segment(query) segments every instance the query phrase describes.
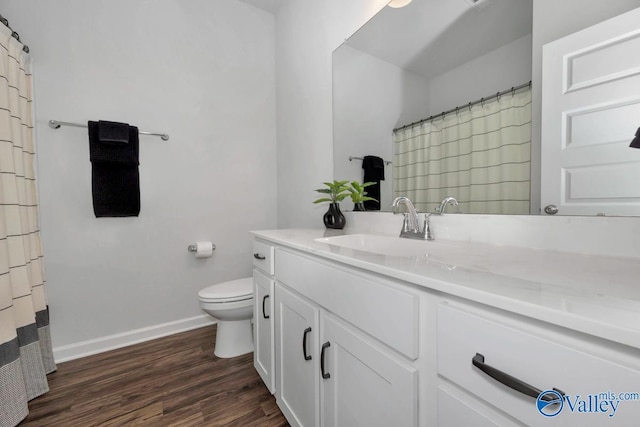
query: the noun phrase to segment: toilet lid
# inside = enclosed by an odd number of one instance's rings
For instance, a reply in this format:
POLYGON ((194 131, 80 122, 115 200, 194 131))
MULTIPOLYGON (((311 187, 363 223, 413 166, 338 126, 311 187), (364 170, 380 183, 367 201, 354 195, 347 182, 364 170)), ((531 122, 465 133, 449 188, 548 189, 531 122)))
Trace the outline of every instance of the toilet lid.
POLYGON ((201 300, 214 300, 218 301, 223 300, 242 300, 253 296, 253 279, 250 277, 221 283, 210 286, 201 290, 198 295, 201 300))

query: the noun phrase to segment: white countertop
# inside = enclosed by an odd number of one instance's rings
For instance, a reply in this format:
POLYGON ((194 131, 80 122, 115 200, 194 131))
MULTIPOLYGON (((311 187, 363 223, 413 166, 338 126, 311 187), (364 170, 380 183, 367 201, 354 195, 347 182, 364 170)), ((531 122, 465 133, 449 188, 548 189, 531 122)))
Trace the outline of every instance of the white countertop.
POLYGON ((439 291, 634 347, 640 349, 640 259, 571 253, 509 246, 438 239, 425 242, 426 255, 401 257, 374 254, 314 241, 318 238, 346 234, 339 230, 311 229, 283 229, 252 232, 257 238, 349 265, 439 291))

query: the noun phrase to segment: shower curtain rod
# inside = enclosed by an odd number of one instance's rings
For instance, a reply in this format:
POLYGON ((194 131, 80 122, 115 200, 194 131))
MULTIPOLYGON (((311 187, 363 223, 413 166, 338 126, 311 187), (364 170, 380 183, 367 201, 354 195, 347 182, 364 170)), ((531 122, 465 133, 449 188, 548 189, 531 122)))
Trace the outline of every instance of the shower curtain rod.
POLYGON ((435 118, 440 116, 444 118, 448 114, 462 110, 460 109, 468 108, 470 109, 473 105, 481 104, 493 98, 499 98, 504 95, 511 93, 512 94, 521 89, 527 88, 531 88, 532 84, 532 80, 528 82, 511 88, 468 103, 468 104, 461 106, 456 107, 445 111, 437 115, 433 115, 428 118, 424 119, 393 129, 393 132, 399 131, 408 128, 412 127, 416 125, 420 125, 435 118))
MULTIPOLYGON (((86 128, 89 127, 85 124, 82 124, 66 122, 54 120, 49 120, 49 127, 53 129, 58 129, 62 126, 66 126, 86 128)), ((169 140, 169 135, 165 133, 160 133, 144 131, 139 130, 138 133, 146 135, 158 136, 164 141, 169 140)))
POLYGON ((6 26, 12 33, 12 37, 14 37, 18 42, 22 43, 23 47, 23 49, 22 49, 25 53, 29 53, 29 47, 25 44, 21 42, 19 34, 15 31, 13 30, 9 24, 9 21, 0 14, 0 22, 6 26))

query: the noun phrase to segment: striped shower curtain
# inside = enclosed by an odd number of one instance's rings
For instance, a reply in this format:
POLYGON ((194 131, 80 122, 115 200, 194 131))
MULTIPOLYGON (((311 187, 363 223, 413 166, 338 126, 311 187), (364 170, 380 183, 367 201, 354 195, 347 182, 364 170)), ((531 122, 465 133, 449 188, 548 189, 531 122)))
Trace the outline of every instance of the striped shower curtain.
POLYGON ((27 401, 49 391, 46 374, 55 370, 50 341, 48 308, 46 303, 42 265, 42 251, 38 226, 34 156, 30 63, 28 55, 22 51, 22 44, 11 36, 11 30, 0 23, 0 426, 13 426, 20 422, 28 413, 27 401))
POLYGON ((450 196, 458 199, 460 212, 483 214, 528 214, 530 210, 530 154, 531 132, 531 88, 522 91, 516 91, 473 106, 461 108, 457 111, 414 126, 396 130, 394 134, 394 192, 396 196, 403 195, 411 199, 419 210, 432 213, 445 197, 450 196))

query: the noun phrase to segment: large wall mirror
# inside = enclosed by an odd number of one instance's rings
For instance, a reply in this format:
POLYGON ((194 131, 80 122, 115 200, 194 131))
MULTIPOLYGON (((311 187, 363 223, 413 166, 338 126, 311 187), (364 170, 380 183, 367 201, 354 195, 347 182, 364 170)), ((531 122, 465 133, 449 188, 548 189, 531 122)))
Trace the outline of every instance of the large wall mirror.
MULTIPOLYGON (((426 188, 439 187, 445 173, 435 177, 416 192, 397 192, 404 172, 398 168, 398 137, 392 131, 405 125, 431 118, 419 133, 428 128, 439 132, 449 127, 448 119, 477 111, 469 103, 484 99, 481 110, 494 108, 489 104, 497 100, 514 99, 527 90, 527 83, 531 81, 535 91, 540 83, 532 77, 532 56, 533 0, 414 0, 403 8, 385 7, 333 53, 334 115, 334 175, 335 179, 363 180, 362 158, 369 156, 383 158, 385 179, 380 182, 380 210, 389 210, 394 195, 409 195, 422 211, 433 211, 434 201, 420 202, 426 188), (523 86, 521 92, 509 90, 523 86)), ((499 214, 540 213, 540 165, 532 139, 531 96, 523 94, 519 105, 529 104, 529 112, 524 108, 519 119, 520 136, 508 135, 516 141, 504 156, 501 163, 525 165, 505 180, 519 183, 518 189, 504 188, 499 190, 506 199, 518 199, 518 204, 490 203, 497 196, 488 190, 487 200, 477 204, 480 210, 474 211, 471 203, 463 207, 462 212, 499 214)), ((462 199, 469 198, 463 191, 448 190, 452 196, 462 199)), ((420 158, 404 161, 413 165, 420 163, 420 158)), ((451 188, 463 188, 466 184, 455 182, 451 188)), ((430 175, 437 174, 437 168, 432 163, 430 175)), ((503 127, 512 128, 514 124, 508 123, 503 127)), ((485 179, 493 179, 488 171, 485 179)), ((438 152, 436 156, 451 157, 438 152)), ((471 199, 482 197, 475 193, 471 199)), ((494 141, 486 141, 489 148, 494 141)), ((475 164, 467 169, 477 169, 475 164)))

